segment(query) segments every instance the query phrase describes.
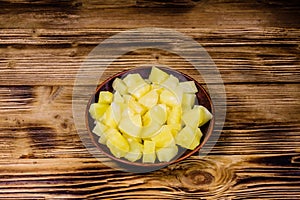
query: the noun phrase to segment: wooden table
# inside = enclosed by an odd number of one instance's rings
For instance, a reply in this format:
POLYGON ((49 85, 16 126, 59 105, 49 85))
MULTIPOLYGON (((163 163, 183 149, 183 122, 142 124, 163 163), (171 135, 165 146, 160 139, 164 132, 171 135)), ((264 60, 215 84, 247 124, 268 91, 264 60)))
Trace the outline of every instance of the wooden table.
MULTIPOLYGON (((0 2, 0 159, 0 199, 250 199, 300 199, 300 77, 299 68, 300 46, 300 6, 298 1, 269 0, 251 1, 216 0, 196 1, 174 1, 168 4, 141 0, 103 1, 67 0, 57 3, 51 0, 5 0, 0 2), (77 71, 89 53, 95 46, 111 36, 126 30, 141 27, 158 27, 174 29, 196 40, 208 51, 222 75, 227 95, 227 114, 224 127, 218 141, 210 153, 206 157, 193 156, 182 162, 169 166, 157 171, 141 174, 118 171, 103 164, 96 159, 86 150, 79 137, 73 121, 72 108, 72 92, 77 71)), ((143 62, 168 64, 198 80, 201 78, 188 65, 180 64, 176 56, 156 50, 141 50, 123 56, 116 65, 106 71, 104 79, 122 70, 129 64, 143 62)))

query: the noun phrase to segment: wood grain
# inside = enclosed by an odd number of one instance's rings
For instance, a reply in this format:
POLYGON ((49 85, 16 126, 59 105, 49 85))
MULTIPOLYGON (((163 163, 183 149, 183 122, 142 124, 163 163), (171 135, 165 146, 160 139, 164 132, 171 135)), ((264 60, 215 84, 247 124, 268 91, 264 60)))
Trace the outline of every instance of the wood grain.
MULTIPOLYGON (((225 199, 300 199, 300 65, 299 58, 300 52, 299 5, 298 1, 265 0, 261 1, 210 0, 202 1, 170 0, 168 4, 158 0, 153 1, 145 0, 100 1, 70 0, 61 1, 43 0, 32 1, 22 0, 2 0, 0 6, 0 199, 225 199), (112 162, 103 156, 104 162, 100 162, 89 153, 80 140, 73 121, 72 108, 72 93, 77 71, 91 50, 102 41, 122 31, 141 27, 157 27, 172 28, 193 38, 206 49, 219 69, 225 84, 227 99, 227 113, 224 128, 216 144, 210 153, 204 157, 195 155, 184 161, 150 173, 140 174, 115 170, 104 164, 112 162)), ((204 84, 203 79, 193 67, 179 56, 157 49, 139 49, 122 56, 108 68, 99 82, 122 70, 145 63, 156 63, 165 64, 185 73, 204 84)))

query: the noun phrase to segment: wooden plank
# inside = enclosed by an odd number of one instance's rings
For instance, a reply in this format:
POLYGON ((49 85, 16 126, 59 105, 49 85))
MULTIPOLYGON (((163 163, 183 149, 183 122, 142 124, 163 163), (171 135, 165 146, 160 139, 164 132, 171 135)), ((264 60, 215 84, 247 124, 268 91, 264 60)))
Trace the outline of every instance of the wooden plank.
POLYGON ((254 154, 246 156, 208 156, 203 158, 193 157, 178 164, 173 165, 158 171, 146 174, 134 174, 126 172, 119 172, 106 167, 92 158, 80 158, 82 159, 70 158, 60 159, 54 158, 46 159, 28 158, 16 160, 10 160, 9 164, 0 166, 1 181, 0 186, 1 190, 0 195, 4 198, 12 197, 16 198, 90 198, 113 199, 196 199, 207 198, 216 199, 247 198, 265 198, 276 197, 281 194, 285 194, 285 198, 292 199, 296 199, 300 197, 297 189, 300 183, 299 168, 299 154, 287 154, 279 156, 271 155, 267 155, 263 156, 254 154), (53 169, 57 170, 53 175, 53 169))
POLYGON ((135 6, 132 0, 127 0, 120 3, 105 1, 69 1, 62 1, 62 3, 56 3, 52 1, 36 1, 32 3, 14 1, 1 1, 0 27, 5 28, 75 28, 79 27, 84 28, 121 28, 154 27, 186 28, 191 27, 215 27, 229 28, 238 27, 255 27, 259 26, 264 27, 268 26, 275 27, 298 27, 299 7, 299 2, 295 2, 286 6, 273 4, 271 7, 266 3, 253 0, 248 2, 231 0, 225 1, 219 0, 209 1, 205 1, 191 8, 173 7, 144 8, 135 6))
MULTIPOLYGON (((79 30, 70 30, 60 29, 56 30, 48 29, 35 29, 33 34, 32 29, 2 29, 1 32, 0 50, 1 54, 0 69, 0 85, 47 85, 51 84, 58 85, 69 85, 73 84, 77 72, 82 63, 92 49, 106 38, 120 31, 110 29, 108 30, 97 29, 79 30)), ((181 31, 194 38, 208 51, 219 69, 225 83, 256 82, 272 83, 275 82, 299 82, 299 50, 298 46, 300 33, 298 29, 229 29, 223 30, 217 29, 213 30, 209 29, 182 29, 181 31)), ((201 81, 199 74, 193 67, 183 59, 178 56, 159 50, 137 50, 121 57, 108 69, 105 78, 129 67, 147 63, 156 63, 165 64, 187 73, 201 81)), ((95 74, 99 73, 95 70, 95 74)))
MULTIPOLYGON (((278 154, 283 151, 287 153, 295 153, 299 152, 300 142, 300 123, 299 119, 300 105, 299 99, 300 95, 300 89, 299 84, 241 84, 237 85, 233 84, 226 85, 227 99, 227 114, 224 129, 218 141, 211 154, 215 155, 268 154, 278 154)), ((1 154, 3 158, 13 157, 18 158, 23 156, 32 155, 38 158, 42 158, 46 150, 49 157, 56 157, 56 151, 60 151, 64 152, 67 149, 81 150, 84 148, 81 143, 76 131, 73 120, 72 107, 72 92, 73 88, 69 86, 52 87, 48 86, 38 86, 34 87, 0 87, 0 143, 4 149, 1 154), (24 143, 28 144, 25 149, 24 143), (22 151, 29 152, 23 154, 22 151)))

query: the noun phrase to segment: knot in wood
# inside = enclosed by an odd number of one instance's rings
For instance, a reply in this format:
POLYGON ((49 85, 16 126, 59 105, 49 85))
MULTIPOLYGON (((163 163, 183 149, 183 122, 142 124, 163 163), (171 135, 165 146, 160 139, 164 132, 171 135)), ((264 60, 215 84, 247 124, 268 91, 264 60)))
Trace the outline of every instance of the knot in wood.
POLYGON ((193 186, 200 185, 206 185, 212 183, 214 179, 213 175, 205 171, 197 170, 189 170, 184 173, 184 176, 183 180, 186 184, 191 185, 195 185, 193 186))

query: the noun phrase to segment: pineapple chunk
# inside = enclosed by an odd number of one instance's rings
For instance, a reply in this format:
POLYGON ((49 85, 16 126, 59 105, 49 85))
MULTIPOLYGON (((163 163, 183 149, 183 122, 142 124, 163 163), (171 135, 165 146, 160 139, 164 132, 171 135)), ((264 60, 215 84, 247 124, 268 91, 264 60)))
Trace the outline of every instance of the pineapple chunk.
POLYGON ((156 152, 157 157, 160 162, 167 162, 171 161, 177 154, 178 152, 178 148, 175 144, 174 146, 166 147, 157 149, 156 152))
POLYGON ((105 133, 105 134, 107 138, 107 145, 109 149, 110 149, 114 156, 119 157, 117 158, 124 157, 129 150, 130 148, 128 141, 125 138, 117 129, 108 129, 105 133))
POLYGON ((147 140, 144 141, 143 156, 143 160, 142 158, 143 163, 154 163, 156 158, 155 149, 155 142, 147 140))
POLYGON ((144 106, 149 109, 155 105, 156 105, 158 101, 158 96, 159 98, 157 91, 155 90, 151 90, 143 96, 137 101, 144 106))
POLYGON ((167 79, 170 76, 167 73, 156 67, 152 67, 149 77, 149 80, 153 83, 160 83, 167 79))
POLYGON ((180 105, 177 105, 172 107, 168 116, 167 123, 168 125, 173 124, 181 124, 182 109, 180 105))
POLYGON ((134 137, 140 137, 141 132, 142 128, 142 124, 141 117, 139 114, 132 114, 129 109, 126 109, 123 113, 118 127, 121 132, 131 136, 134 137))
POLYGON ((147 110, 143 105, 138 102, 133 98, 130 98, 128 101, 128 107, 133 111, 138 114, 143 115, 146 111, 147 110))
POLYGON ((164 104, 168 105, 166 106, 171 106, 180 105, 180 102, 176 95, 170 91, 166 89, 162 91, 160 95, 159 102, 159 103, 164 104))
POLYGON ((97 121, 96 120, 96 125, 92 131, 93 133, 101 137, 103 134, 108 128, 106 125, 101 122, 97 121))
POLYGON ((166 122, 167 118, 167 109, 165 105, 163 104, 158 104, 154 106, 149 110, 149 113, 152 119, 158 123, 162 125, 163 124, 166 122))
POLYGON ((137 86, 142 85, 146 83, 144 79, 140 76, 141 75, 136 73, 134 74, 128 74, 123 80, 127 87, 130 88, 135 88, 137 86))
POLYGON ((111 92, 107 91, 101 91, 99 94, 99 96, 98 103, 105 104, 110 104, 112 102, 113 98, 113 94, 111 92))
POLYGON ((193 108, 191 107, 193 107, 195 103, 196 95, 194 94, 188 93, 184 93, 182 99, 181 105, 182 105, 183 110, 189 110, 193 108))
POLYGON ((202 136, 202 132, 201 132, 200 128, 196 128, 195 133, 195 138, 191 144, 190 147, 191 149, 195 149, 200 143, 200 140, 202 136))
POLYGON ((141 138, 150 138, 158 134, 160 129, 161 129, 161 124, 160 124, 155 121, 151 121, 147 126, 143 126, 141 133, 141 138))
POLYGON ((89 112, 92 118, 96 120, 100 120, 100 119, 104 114, 109 107, 109 104, 95 103, 94 103, 90 105, 89 112))
POLYGON ((169 126, 163 125, 158 134, 153 137, 151 137, 151 140, 155 142, 156 147, 166 147, 170 146, 175 145, 175 141, 172 134, 169 126))
POLYGON ((162 86, 167 89, 170 90, 174 91, 178 85, 179 83, 179 82, 178 78, 174 77, 176 76, 170 75, 166 80, 161 83, 161 87, 162 86))
POLYGON ((129 74, 123 79, 128 88, 128 92, 134 96, 134 97, 138 99, 145 94, 150 90, 150 85, 147 83, 145 81, 139 74, 129 74))
POLYGON ((125 158, 130 161, 133 162, 137 161, 138 160, 142 157, 143 147, 143 145, 135 140, 128 140, 130 148, 129 152, 125 155, 125 158))
POLYGON ((112 86, 115 91, 117 91, 122 95, 129 93, 126 91, 128 90, 126 85, 122 79, 118 78, 116 78, 113 82, 112 86))
POLYGON ((197 105, 195 105, 194 108, 198 109, 200 114, 199 121, 198 127, 199 126, 201 126, 208 122, 211 118, 212 120, 212 115, 208 110, 208 109, 203 106, 197 105))
POLYGON ((116 128, 120 120, 121 116, 120 117, 121 110, 120 106, 117 104, 113 102, 108 108, 104 114, 102 120, 104 124, 112 128, 116 128))
POLYGON ((189 127, 190 126, 185 126, 177 135, 175 138, 176 144, 177 144, 185 148, 193 150, 195 147, 199 145, 200 141, 200 139, 199 134, 196 134, 195 131, 197 129, 193 128, 189 127))
POLYGON ((197 93, 198 91, 198 90, 194 82, 195 81, 184 81, 186 82, 181 82, 179 83, 179 87, 181 87, 185 93, 197 93))
POLYGON ((124 103, 125 102, 121 94, 119 93, 121 92, 116 91, 114 94, 113 98, 113 102, 118 103, 124 103))
POLYGON ((195 128, 203 125, 209 121, 212 117, 212 115, 205 107, 197 105, 195 105, 193 109, 187 111, 183 114, 182 118, 185 124, 191 127, 195 128))
POLYGON ((135 86, 128 89, 129 93, 137 99, 141 98, 144 95, 148 92, 151 88, 150 84, 149 84, 145 82, 144 84, 139 85, 135 85, 135 86))

